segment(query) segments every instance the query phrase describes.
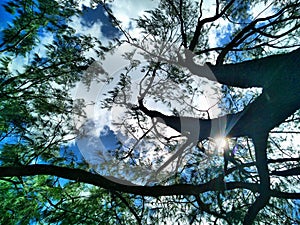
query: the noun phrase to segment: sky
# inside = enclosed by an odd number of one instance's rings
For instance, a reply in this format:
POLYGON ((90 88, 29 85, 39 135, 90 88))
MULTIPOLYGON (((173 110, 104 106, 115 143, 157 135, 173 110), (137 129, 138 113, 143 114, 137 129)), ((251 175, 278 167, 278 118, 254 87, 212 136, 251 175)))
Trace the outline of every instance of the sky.
MULTIPOLYGON (((1 32, 6 26, 7 28, 7 22, 12 20, 13 16, 5 11, 4 7, 2 7, 3 4, 9 0, 2 0, 2 2, 0 4, 1 5, 0 10, 0 34, 1 36, 1 32)), ((0 42, 2 39, 0 35, 0 37, 0 42)))
MULTIPOLYGON (((82 155, 91 165, 97 167, 102 162, 110 158, 110 155, 105 155, 105 151, 119 146, 118 145, 118 141, 122 140, 120 135, 109 128, 110 124, 111 116, 114 116, 120 112, 116 109, 109 116, 97 106, 99 108, 91 108, 91 114, 96 118, 89 118, 96 120, 87 125, 89 125, 92 132, 74 142, 70 143, 69 150, 73 151, 78 157, 80 160, 82 155), (99 149, 103 155, 99 157, 99 149)), ((88 0, 82 0, 80 6, 84 13, 82 17, 75 17, 71 25, 76 29, 78 33, 90 34, 100 39, 105 44, 114 37, 118 38, 122 35, 119 30, 111 26, 110 20, 101 6, 95 6, 91 7, 88 0)), ((111 6, 112 10, 117 18, 122 21, 122 25, 125 29, 129 29, 133 27, 131 19, 143 15, 143 10, 151 9, 157 5, 157 1, 146 0, 142 1, 132 0, 114 0, 115 4, 111 6)), ((232 29, 226 22, 221 20, 220 23, 222 28, 216 33, 210 33, 210 44, 214 46, 229 42, 229 35, 232 29)), ((128 50, 124 45, 123 49, 119 49, 116 55, 112 55, 107 61, 106 65, 110 68, 112 74, 117 73, 121 67, 126 64, 118 57, 128 50)), ((270 7, 261 14, 261 10, 272 1, 268 1, 264 6, 263 3, 258 4, 251 12, 254 18, 269 15, 273 12, 270 7)), ((0 7, 0 31, 7 26, 7 22, 11 21, 13 17, 4 11, 3 7, 0 7)), ((96 86, 95 91, 89 100, 96 100, 100 97, 96 90, 100 86, 96 86)), ((204 1, 207 9, 207 15, 214 12, 208 10, 212 7, 207 1, 204 1)), ((52 41, 51 35, 42 40, 42 44, 52 41)), ((138 29, 131 30, 131 34, 138 37, 139 33, 138 29)), ((77 95, 81 96, 86 94, 86 92, 81 93, 77 89, 77 95)), ((16 65, 21 65, 21 61, 16 60, 16 65)), ((2 0, 1 4, 7 2, 7 0, 2 0)), ((1 42, 1 35, 0 37, 0 44, 1 42)))
MULTIPOLYGON (((99 163, 99 158, 95 158, 98 154, 101 148, 105 158, 110 156, 104 154, 104 150, 113 148, 117 146, 116 139, 118 134, 110 129, 112 117, 116 117, 122 114, 116 107, 108 115, 105 110, 101 110, 98 105, 88 108, 91 122, 87 124, 91 130, 84 138, 78 138, 76 143, 71 143, 70 147, 74 152, 78 153, 78 149, 87 160, 93 162, 90 164, 99 163)), ((112 26, 110 20, 101 6, 90 6, 89 1, 85 0, 80 2, 80 8, 84 11, 83 16, 79 17, 74 17, 73 21, 70 25, 76 29, 77 33, 90 34, 98 38, 105 44, 114 37, 120 38, 121 34, 119 30, 112 26)), ((143 15, 145 10, 153 9, 157 5, 158 1, 144 0, 146 1, 126 0, 115 0, 111 7, 114 14, 122 23, 125 30, 131 29, 129 32, 135 37, 139 37, 139 30, 130 28, 135 26, 132 23, 131 19, 143 15)), ((126 51, 130 50, 130 46, 123 45, 120 49, 116 50, 115 54, 109 55, 104 63, 111 75, 118 74, 122 68, 127 65, 128 62, 123 61, 121 55, 126 51)), ((218 32, 210 33, 210 44, 215 46, 229 41, 229 35, 232 29, 225 20, 220 20, 221 27, 218 32)), ((77 98, 84 96, 87 101, 98 101, 107 86, 100 87, 98 84, 90 89, 93 91, 86 92, 80 84, 74 92, 77 98)), ((265 16, 271 14, 271 8, 269 8, 261 14, 261 9, 265 7, 262 3, 252 10, 253 17, 265 16)), ((1 28, 5 27, 6 23, 13 18, 0 7, 0 24, 1 28)), ((213 1, 205 1, 205 11, 208 17, 215 12, 209 9, 213 8, 213 1)), ((52 41, 51 35, 42 39, 42 44, 52 41)), ((14 66, 21 65, 21 60, 17 60, 14 66)), ((6 2, 7 0, 2 1, 2 3, 6 2)))
MULTIPOLYGON (((121 32, 116 28, 111 25, 111 21, 104 10, 100 5, 95 5, 91 6, 88 0, 81 0, 79 6, 83 12, 82 16, 73 18, 73 21, 70 25, 76 29, 77 33, 88 34, 98 38, 103 44, 107 44, 112 38, 121 38, 121 32)), ((91 127, 93 128, 93 132, 89 133, 90 137, 77 139, 77 143, 72 143, 71 148, 73 148, 75 152, 78 152, 76 148, 79 148, 85 158, 91 158, 95 156, 99 150, 99 147, 105 149, 115 147, 113 146, 108 146, 109 141, 105 141, 105 139, 99 137, 101 131, 107 129, 106 125, 110 126, 111 117, 117 116, 121 113, 118 109, 114 109, 109 115, 97 105, 97 109, 93 106, 87 111, 90 111, 89 115, 91 115, 90 120, 93 120, 91 127), (90 142, 94 144, 88 144, 87 142, 90 142)), ((147 0, 143 1, 129 0, 115 0, 113 4, 110 6, 116 18, 120 20, 122 25, 125 30, 131 29, 130 32, 134 37, 138 37, 139 29, 132 29, 134 26, 132 19, 143 15, 145 10, 153 9, 158 4, 158 0, 147 0)), ((122 68, 127 65, 128 61, 123 61, 121 56, 125 52, 130 50, 131 46, 122 46, 115 54, 108 56, 104 64, 111 75, 118 74, 122 68)), ((103 93, 103 89, 108 87, 101 87, 97 84, 92 91, 85 92, 83 87, 79 85, 75 91, 75 95, 80 97, 84 96, 86 101, 97 101, 99 97, 99 88, 103 93)), ((221 29, 218 33, 209 35, 218 36, 221 42, 228 41, 228 33, 230 30, 225 21, 220 22, 225 29, 221 29)), ((2 6, 1 9, 1 19, 0 23, 1 27, 5 27, 6 23, 12 20, 12 16, 4 11, 2 6)), ((45 36, 41 41, 40 45, 36 48, 41 53, 40 49, 43 49, 42 45, 52 41, 53 38, 51 34, 45 36)), ((209 10, 212 6, 212 2, 206 1, 204 7, 208 16, 214 12, 209 10)), ((14 65, 11 65, 12 68, 18 68, 22 64, 23 58, 17 58, 14 65)), ((114 139, 116 134, 110 131, 109 135, 105 134, 106 140, 114 139)), ((212 42, 216 40, 216 38, 209 38, 212 42)), ((142 60, 138 55, 138 60, 142 60)), ((3 4, 8 0, 4 0, 3 4)), ((218 43, 210 43, 214 45, 218 43)))
MULTIPOLYGON (((113 107, 111 111, 107 114, 106 110, 101 110, 99 106, 90 104, 86 109, 87 115, 90 120, 89 123, 84 124, 84 130, 87 129, 84 137, 77 139, 76 143, 81 152, 86 160, 94 167, 101 162, 105 162, 106 160, 110 160, 110 155, 106 154, 107 149, 115 147, 114 145, 109 146, 109 142, 105 142, 104 138, 99 139, 99 135, 106 125, 111 128, 111 121, 114 119, 122 118, 122 111, 117 107, 113 107)), ((84 7, 82 8, 90 14, 74 20, 74 25, 79 33, 90 33, 97 37, 104 42, 109 39, 107 35, 102 32, 105 31, 103 24, 107 21, 100 6, 93 9, 84 7), (99 17, 95 15, 100 15, 99 17)), ((136 18, 142 15, 144 10, 154 8, 158 3, 154 1, 139 1, 129 0, 125 1, 117 0, 111 7, 112 10, 117 19, 122 20, 122 26, 126 29, 132 27, 130 20, 130 18, 136 18)), ((122 58, 122 54, 132 49, 133 46, 123 45, 116 50, 114 54, 108 55, 103 63, 103 67, 113 76, 118 75, 122 69, 129 63, 122 58)), ((75 92, 76 98, 84 98, 86 102, 99 102, 99 99, 104 92, 118 83, 118 78, 108 86, 104 85, 101 87, 99 83, 93 83, 88 91, 81 85, 79 84, 75 92)), ((111 130, 110 135, 106 135, 105 138, 114 139, 118 136, 121 141, 120 133, 116 129, 114 134, 111 130)), ((130 32, 134 37, 138 37, 138 30, 131 30, 130 32)), ((139 57, 136 53, 135 58, 143 62, 143 58, 139 57)), ((175 132, 169 131, 170 134, 177 135, 175 132)), ((134 141, 134 135, 133 137, 127 139, 134 141)), ((78 128, 82 125, 79 121, 78 128)), ((125 143, 130 146, 130 141, 125 143)), ((160 107, 160 111, 162 111, 163 107, 160 107)), ((210 40, 215 40, 215 38, 211 38, 210 40)), ((207 8, 211 7, 207 4, 207 8)), ((133 86, 135 83, 133 78, 133 80, 133 86)), ((150 145, 148 149, 152 149, 150 145)), ((106 26, 107 29, 110 26, 106 26)))
MULTIPOLYGON (((73 22, 69 25, 76 29, 77 33, 88 34, 98 38, 103 44, 107 44, 112 38, 119 38, 121 34, 119 30, 111 25, 111 21, 101 6, 99 5, 90 6, 89 1, 82 1, 79 5, 81 10, 83 11, 83 16, 73 18, 73 22)), ((98 115, 106 118, 105 121, 98 121, 96 129, 97 132, 86 138, 78 138, 76 142, 70 143, 69 149, 71 150, 81 159, 80 151, 87 161, 93 160, 90 155, 93 157, 98 154, 99 148, 108 149, 114 148, 116 144, 116 135, 106 126, 108 117, 104 116, 105 112, 101 112, 104 114, 98 115), (86 152, 90 152, 87 156, 86 152)), ((135 17, 136 18, 143 14, 144 10, 152 8, 157 5, 157 1, 147 0, 138 2, 134 0, 123 1, 117 0, 114 2, 119 3, 111 6, 115 16, 122 21, 122 25, 127 29, 131 28, 132 26, 130 19, 135 17)), ((11 22, 13 18, 10 14, 6 12, 3 6, 9 0, 3 0, 0 4, 0 30, 4 29, 7 25, 7 23, 11 22)), ((52 42, 53 38, 51 34, 41 38, 41 43, 34 49, 42 55, 44 51, 43 45, 52 42)), ((10 66, 11 69, 15 71, 22 71, 22 65, 25 59, 21 57, 17 57, 10 66)), ((108 60, 109 67, 114 67, 114 63, 120 59, 115 59, 113 60, 108 60)), ((15 141, 12 138, 9 142, 15 141)), ((100 163, 97 159, 95 163, 100 163)))
POLYGON ((83 6, 83 15, 81 18, 81 25, 85 27, 90 28, 94 25, 98 23, 102 23, 101 24, 99 31, 103 36, 105 38, 109 39, 118 38, 121 36, 121 32, 116 28, 112 25, 112 22, 106 14, 105 11, 101 5, 98 5, 95 9, 85 6, 83 6))
MULTIPOLYGON (((77 140, 77 145, 86 159, 93 165, 98 164, 102 161, 109 160, 110 155, 106 154, 106 150, 117 147, 109 143, 114 143, 119 134, 111 130, 110 129, 112 117, 114 118, 123 114, 117 109, 113 109, 109 115, 99 109, 99 106, 95 105, 88 109, 93 120, 91 132, 87 137, 77 140), (107 133, 100 138, 99 135, 105 129, 107 133), (99 159, 99 149, 102 154, 99 159), (104 128, 105 124, 109 127, 104 128)), ((112 31, 108 31, 110 26, 105 25, 108 21, 103 14, 103 9, 95 7, 94 11, 88 7, 87 12, 91 14, 77 20, 77 30, 91 33, 100 38, 104 41, 109 39, 112 31), (95 16, 98 12, 99 17, 95 16), (105 34, 106 31, 109 34, 105 34)), ((156 4, 151 1, 141 1, 127 0, 116 0, 114 4, 111 6, 115 16, 122 21, 122 25, 126 28, 132 27, 130 20, 130 18, 140 16, 142 15, 143 10, 153 8, 156 4)), ((209 38, 211 46, 221 45, 229 41, 229 36, 232 30, 232 29, 225 20, 220 20, 220 29, 209 34, 212 38, 209 38)), ((108 57, 104 64, 109 68, 111 74, 118 74, 119 70, 127 64, 120 57, 121 54, 129 50, 123 45, 120 49, 116 50, 115 54, 108 57)), ((266 10, 262 11, 271 1, 264 3, 266 4, 260 3, 249 11, 253 16, 253 18, 264 17, 272 14, 272 8, 268 6, 266 10)), ((88 97, 87 100, 96 101, 100 99, 100 94, 105 90, 103 86, 99 94, 99 87, 97 84, 94 90, 90 91, 91 96, 89 97, 85 92, 79 94, 88 97)), ((212 6, 212 2, 206 1, 205 0, 206 6, 207 17, 215 12, 211 10, 212 6)), ((138 30, 131 30, 131 34, 138 36, 138 30)))

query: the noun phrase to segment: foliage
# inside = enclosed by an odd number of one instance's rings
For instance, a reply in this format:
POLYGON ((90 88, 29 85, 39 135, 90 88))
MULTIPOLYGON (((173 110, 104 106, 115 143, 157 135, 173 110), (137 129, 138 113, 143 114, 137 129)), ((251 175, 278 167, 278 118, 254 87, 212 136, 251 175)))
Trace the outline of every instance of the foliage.
MULTIPOLYGON (((122 56, 130 63, 111 78, 102 67, 101 61, 112 46, 103 46, 101 41, 88 35, 78 34, 70 25, 72 18, 81 14, 76 1, 17 0, 7 2, 2 7, 15 17, 2 32, 0 47, 0 167, 0 199, 2 203, 0 224, 103 224, 176 224, 200 224, 204 223, 225 224, 245 224, 253 222, 257 224, 299 224, 299 145, 292 144, 299 133, 299 107, 290 104, 297 101, 299 90, 296 68, 282 68, 286 65, 297 65, 299 57, 297 51, 290 53, 291 49, 299 46, 300 4, 296 1, 259 1, 221 0, 207 6, 205 1, 161 0, 157 8, 148 11, 132 23, 142 31, 139 37, 133 37, 114 16, 112 6, 118 2, 93 1, 104 8, 116 27, 124 33, 124 39, 118 40, 117 44, 128 43, 134 47, 122 56), (109 127, 111 134, 118 138, 115 148, 109 149, 109 160, 91 168, 66 146, 78 134, 73 123, 74 114, 85 118, 85 102, 81 99, 74 101, 70 93, 79 81, 88 87, 94 79, 111 87, 100 103, 102 107, 112 112, 117 108, 122 116, 112 122, 109 127), (54 171, 50 169, 33 173, 19 172, 19 168, 29 169, 40 164, 70 168, 74 175, 65 170, 54 171), (240 68, 228 72, 226 80, 222 78, 222 72, 236 65, 240 68), (258 123, 260 117, 273 118, 275 122, 258 123), (253 15, 257 5, 264 5, 259 14, 253 15), (256 63, 267 70, 252 71, 256 63), (268 107, 270 115, 265 115, 262 106, 268 107), (267 57, 281 52, 282 62, 275 56, 267 57), (89 57, 89 51, 94 51, 98 58, 89 57), (272 106, 273 102, 282 103, 284 107, 272 106), (210 100, 204 108, 203 96, 210 100), (226 133, 221 126, 233 128, 226 133), (143 52, 139 58, 135 58, 137 51, 143 52), (264 16, 264 10, 270 10, 270 15, 264 16), (265 58, 264 65, 260 64, 259 58, 265 58), (283 65, 276 71, 278 60, 283 65), (297 96, 286 99, 291 93, 297 96)), ((85 126, 91 121, 87 118, 85 126)))

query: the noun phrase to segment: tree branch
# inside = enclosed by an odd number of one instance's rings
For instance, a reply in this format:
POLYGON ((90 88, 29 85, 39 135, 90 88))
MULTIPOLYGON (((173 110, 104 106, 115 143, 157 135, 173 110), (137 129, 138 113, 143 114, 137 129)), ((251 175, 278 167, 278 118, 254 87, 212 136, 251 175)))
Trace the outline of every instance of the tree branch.
POLYGON ((195 63, 191 57, 180 63, 180 65, 187 68, 193 74, 226 85, 243 88, 256 87, 266 87, 272 78, 273 80, 275 74, 280 74, 283 76, 289 73, 293 73, 294 68, 292 65, 294 61, 290 59, 297 57, 298 59, 300 54, 300 48, 289 53, 269 56, 264 58, 245 61, 240 63, 229 64, 213 66, 214 65, 208 64, 203 66, 195 63))
POLYGON ((253 204, 249 207, 248 211, 245 216, 244 219, 243 224, 245 225, 249 225, 253 224, 254 221, 257 215, 262 208, 264 208, 269 201, 269 197, 263 195, 259 195, 253 204))
POLYGON ((178 116, 169 116, 157 111, 147 109, 143 103, 143 99, 138 99, 139 106, 131 108, 134 110, 140 110, 148 116, 152 118, 156 118, 160 122, 172 128, 178 132, 189 137, 191 141, 203 140, 209 137, 222 136, 226 135, 235 136, 242 136, 244 135, 243 131, 232 129, 237 123, 243 113, 231 114, 217 118, 213 119, 201 119, 192 117, 178 116))
POLYGON ((220 218, 224 220, 229 224, 230 224, 227 217, 223 215, 222 214, 215 211, 212 211, 209 206, 209 205, 204 203, 197 194, 195 197, 195 198, 200 210, 201 210, 216 217, 216 218, 220 218))
MULTIPOLYGON (((273 74, 274 79, 268 82, 268 86, 259 97, 258 97, 241 112, 234 114, 230 114, 213 119, 201 119, 192 117, 176 116, 168 116, 156 111, 147 109, 143 103, 143 99, 138 99, 139 106, 132 109, 140 110, 148 116, 152 118, 157 118, 159 122, 163 123, 184 135, 190 134, 191 140, 203 140, 209 137, 222 136, 227 136, 236 137, 245 136, 252 137, 258 134, 269 132, 270 130, 284 122, 284 120, 300 108, 300 96, 299 94, 300 86, 296 79, 300 78, 296 73, 295 78, 281 77, 281 74, 273 74)), ((294 60, 294 63, 299 62, 292 58, 288 60, 294 60)), ((294 68, 295 65, 290 65, 294 68)))
POLYGON ((116 192, 113 193, 117 196, 115 197, 119 198, 122 201, 133 215, 134 216, 136 220, 138 225, 142 225, 142 221, 140 217, 135 210, 126 199, 126 198, 123 197, 120 193, 116 192))
POLYGON ((243 224, 252 224, 260 210, 264 208, 268 203, 270 198, 270 178, 268 169, 267 158, 266 148, 267 146, 267 134, 257 134, 253 139, 255 148, 256 164, 260 180, 259 189, 259 195, 254 202, 249 208, 244 218, 244 220, 243 224))
POLYGON ((226 54, 233 48, 239 45, 239 42, 240 44, 242 39, 246 40, 245 39, 245 36, 250 36, 249 32, 251 31, 256 27, 254 26, 260 22, 274 20, 273 22, 269 22, 266 26, 270 26, 269 25, 274 23, 275 24, 279 22, 274 19, 275 17, 279 18, 287 9, 295 7, 299 4, 298 3, 296 4, 292 4, 288 5, 281 9, 276 13, 267 17, 263 18, 258 18, 254 20, 246 26, 229 42, 221 52, 218 57, 217 60, 217 65, 222 65, 224 61, 226 54))
MULTIPOLYGON (((201 35, 201 30, 206 23, 209 23, 214 21, 218 19, 224 15, 227 10, 231 7, 235 0, 231 0, 223 9, 219 14, 218 12, 219 4, 216 5, 216 12, 215 16, 206 18, 202 20, 201 21, 199 16, 198 21, 196 28, 194 32, 194 35, 192 40, 189 46, 189 50, 192 51, 194 50, 198 43, 199 36, 201 35)), ((200 7, 200 11, 202 10, 200 7)))
MULTIPOLYGON (((225 183, 223 176, 218 177, 206 183, 196 185, 184 184, 180 184, 165 186, 144 186, 125 184, 112 181, 107 178, 100 175, 91 173, 80 169, 73 169, 69 168, 43 164, 35 164, 37 165, 18 166, 0 167, 0 177, 26 176, 45 175, 57 176, 58 177, 94 185, 108 190, 117 191, 144 196, 151 196, 155 197, 177 195, 198 195, 210 191, 221 191, 237 189, 247 189, 253 192, 258 192, 258 184, 238 182, 229 182, 225 183)), ((289 193, 272 190, 270 192, 270 196, 291 199, 300 199, 300 193, 289 193)))
POLYGON ((284 176, 293 176, 300 175, 300 167, 295 167, 297 168, 293 168, 281 171, 273 171, 272 170, 271 175, 284 176))

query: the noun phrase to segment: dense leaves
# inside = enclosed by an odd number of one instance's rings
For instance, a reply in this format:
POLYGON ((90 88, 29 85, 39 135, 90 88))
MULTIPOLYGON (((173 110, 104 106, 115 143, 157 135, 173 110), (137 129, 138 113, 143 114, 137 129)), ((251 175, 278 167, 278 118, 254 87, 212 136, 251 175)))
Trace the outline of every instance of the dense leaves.
MULTIPOLYGON (((127 43, 134 48, 122 54, 129 64, 111 76, 101 66, 101 61, 112 46, 103 46, 100 40, 87 34, 79 34, 69 23, 81 13, 77 1, 18 0, 5 2, 2 7, 14 17, 2 32, 0 44, 0 176, 1 224, 104 224, 188 224, 212 223, 217 224, 298 224, 300 212, 299 201, 299 140, 299 72, 296 68, 299 64, 299 50, 291 51, 299 45, 300 4, 296 1, 249 1, 229 0, 209 2, 205 1, 162 0, 156 8, 145 12, 141 17, 132 21, 131 25, 139 28, 141 32, 137 38, 114 15, 113 6, 118 2, 94 1, 105 9, 112 22, 125 36, 117 44, 127 43), (118 140, 107 149, 109 157, 88 166, 72 148, 69 142, 75 138, 78 133, 73 124, 74 113, 84 119, 86 102, 81 99, 74 101, 71 95, 72 88, 80 81, 88 87, 94 78, 99 82, 105 82, 107 91, 99 104, 110 112, 119 111, 121 116, 106 125, 103 135, 108 133, 118 140), (134 58, 137 50, 143 57, 134 58), (89 56, 93 50, 98 59, 89 56)), ((89 117, 84 125, 94 124, 89 117)))

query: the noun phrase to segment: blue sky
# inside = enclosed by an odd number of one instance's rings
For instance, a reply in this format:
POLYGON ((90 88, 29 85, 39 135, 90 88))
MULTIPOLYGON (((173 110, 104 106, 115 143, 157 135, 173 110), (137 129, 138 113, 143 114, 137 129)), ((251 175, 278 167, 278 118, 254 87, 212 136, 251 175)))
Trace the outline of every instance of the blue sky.
MULTIPOLYGON (((85 28, 87 33, 92 32, 91 34, 95 36, 100 35, 105 39, 110 39, 114 37, 118 37, 121 33, 117 29, 111 26, 111 22, 110 20, 101 6, 96 7, 92 9, 92 8, 86 6, 82 6, 84 14, 77 22, 80 22, 76 24, 80 29, 85 28), (95 27, 96 29, 88 29, 95 27), (94 26, 98 24, 100 26, 94 26)), ((130 24, 128 18, 131 17, 137 17, 144 9, 148 7, 147 4, 151 5, 149 2, 145 1, 143 3, 132 0, 122 1, 118 4, 113 5, 112 8, 115 13, 122 22, 126 23, 125 26, 129 26, 130 24), (125 18, 126 14, 128 16, 125 18)), ((101 132, 97 133, 97 136, 101 141, 105 148, 111 148, 115 147, 116 143, 116 138, 114 133, 108 129, 108 131, 101 134, 101 132)), ((216 33, 217 38, 210 38, 212 39, 216 39, 220 38, 219 43, 223 44, 229 41, 230 32, 232 28, 227 24, 224 27, 224 33, 216 33)), ((0 7, 0 14, 1 18, 0 22, 2 27, 6 26, 7 21, 9 21, 13 18, 7 13, 6 13, 3 7, 0 7)), ((77 144, 71 146, 75 153, 79 153, 77 144)), ((1 3, 8 2, 5 0, 1 3)))
MULTIPOLYGON (((6 12, 3 6, 4 3, 8 1, 6 0, 2 0, 0 8, 0 31, 1 31, 7 26, 7 22, 11 21, 13 17, 12 15, 6 12)), ((0 34, 1 35, 1 32, 0 34)), ((1 36, 0 37, 1 39, 1 36)))
POLYGON ((91 27, 96 23, 101 22, 102 24, 101 28, 100 28, 99 32, 101 32, 105 38, 111 39, 115 38, 120 37, 121 33, 118 29, 112 26, 112 22, 105 12, 105 11, 101 5, 99 5, 94 9, 84 6, 83 9, 83 14, 81 23, 82 25, 87 27, 91 27))
MULTIPOLYGON (((102 33, 104 37, 112 39, 121 35, 120 31, 116 28, 112 26, 111 21, 108 17, 104 10, 102 6, 100 5, 94 9, 91 8, 83 5, 82 9, 83 9, 82 21, 82 25, 88 27, 90 27, 96 23, 102 22, 101 30, 100 28, 99 33, 101 32, 102 33)), ((5 28, 7 26, 7 22, 12 21, 13 17, 9 12, 8 14, 3 6, 9 0, 2 0, 0 10, 0 26, 1 30, 5 28)))
MULTIPOLYGON (((115 38, 120 36, 119 30, 112 26, 110 20, 104 12, 103 7, 99 6, 94 9, 87 7, 83 7, 83 11, 84 13, 81 19, 82 23, 80 24, 87 27, 90 27, 96 23, 101 22, 102 25, 100 30, 98 32, 102 34, 106 38, 110 39, 115 38)), ((13 20, 13 15, 7 13, 3 5, 9 0, 5 0, 1 2, 0 11, 0 30, 7 28, 7 23, 13 20)), ((106 146, 110 148, 107 144, 111 142, 115 144, 115 137, 112 132, 106 132, 101 139, 101 140, 106 146)), ((69 146, 69 150, 71 150, 80 160, 82 157, 76 143, 74 143, 69 146)), ((4 140, 0 143, 0 147, 5 143, 15 143, 19 137, 9 137, 4 140)), ((0 37, 0 44, 1 42, 1 35, 0 37)))
MULTIPOLYGON (((110 39, 120 36, 120 32, 115 28, 111 26, 111 20, 107 16, 101 5, 93 9, 89 7, 83 7, 84 14, 80 19, 80 26, 85 27, 86 29, 94 27, 97 24, 101 24, 98 30, 93 30, 94 35, 102 35, 103 38, 110 39)), ((116 13, 123 22, 126 22, 129 16, 132 17, 139 15, 143 4, 142 1, 140 1, 134 5, 134 1, 128 1, 131 3, 127 5, 127 1, 123 1, 117 6, 113 6, 116 13), (127 15, 127 18, 124 16, 127 15)), ((115 134, 109 127, 105 127, 104 132, 100 132, 97 136, 103 145, 107 149, 112 149, 117 146, 117 139, 115 134)), ((2 0, 0 10, 0 28, 1 30, 7 26, 7 22, 11 21, 13 17, 8 13, 4 9, 2 5, 8 0, 2 0)), ((221 44, 228 43, 230 34, 232 29, 229 25, 225 25, 224 32, 223 34, 217 33, 216 39, 220 38, 218 43, 221 44)), ((69 145, 69 149, 80 159, 82 159, 77 143, 69 145)), ((128 27, 131 23, 127 23, 128 27)), ((9 140, 13 142, 13 139, 9 140)), ((1 35, 0 40, 1 42, 1 35)))
MULTIPOLYGON (((82 5, 83 15, 76 20, 77 24, 70 24, 79 32, 83 30, 86 32, 83 34, 90 34, 93 36, 100 37, 107 40, 115 38, 121 35, 120 31, 116 28, 112 26, 111 20, 100 5, 98 7, 92 8, 82 5), (98 28, 100 29, 91 29, 94 27, 98 28)), ((119 18, 122 18, 123 23, 129 20, 129 17, 137 17, 143 10, 149 6, 146 5, 154 5, 153 1, 148 0, 146 1, 137 3, 136 1, 120 2, 114 9, 119 18), (125 20, 125 14, 128 18, 125 20), (135 10, 132 10, 133 6, 135 10)), ((107 127, 105 127, 105 131, 98 134, 99 139, 105 147, 105 148, 110 149, 115 148, 117 144, 117 140, 115 134, 107 127)), ((0 29, 2 30, 6 27, 8 22, 12 21, 13 17, 12 15, 6 12, 3 6, 5 3, 10 2, 7 0, 3 0, 0 4, 0 29)), ((70 144, 70 149, 80 158, 81 158, 79 149, 77 143, 70 144)), ((6 143, 10 142, 10 143, 14 142, 16 137, 12 138, 7 138, 6 143)), ((129 24, 125 24, 125 28, 129 24)), ((0 37, 0 44, 1 42, 1 35, 0 37)))

